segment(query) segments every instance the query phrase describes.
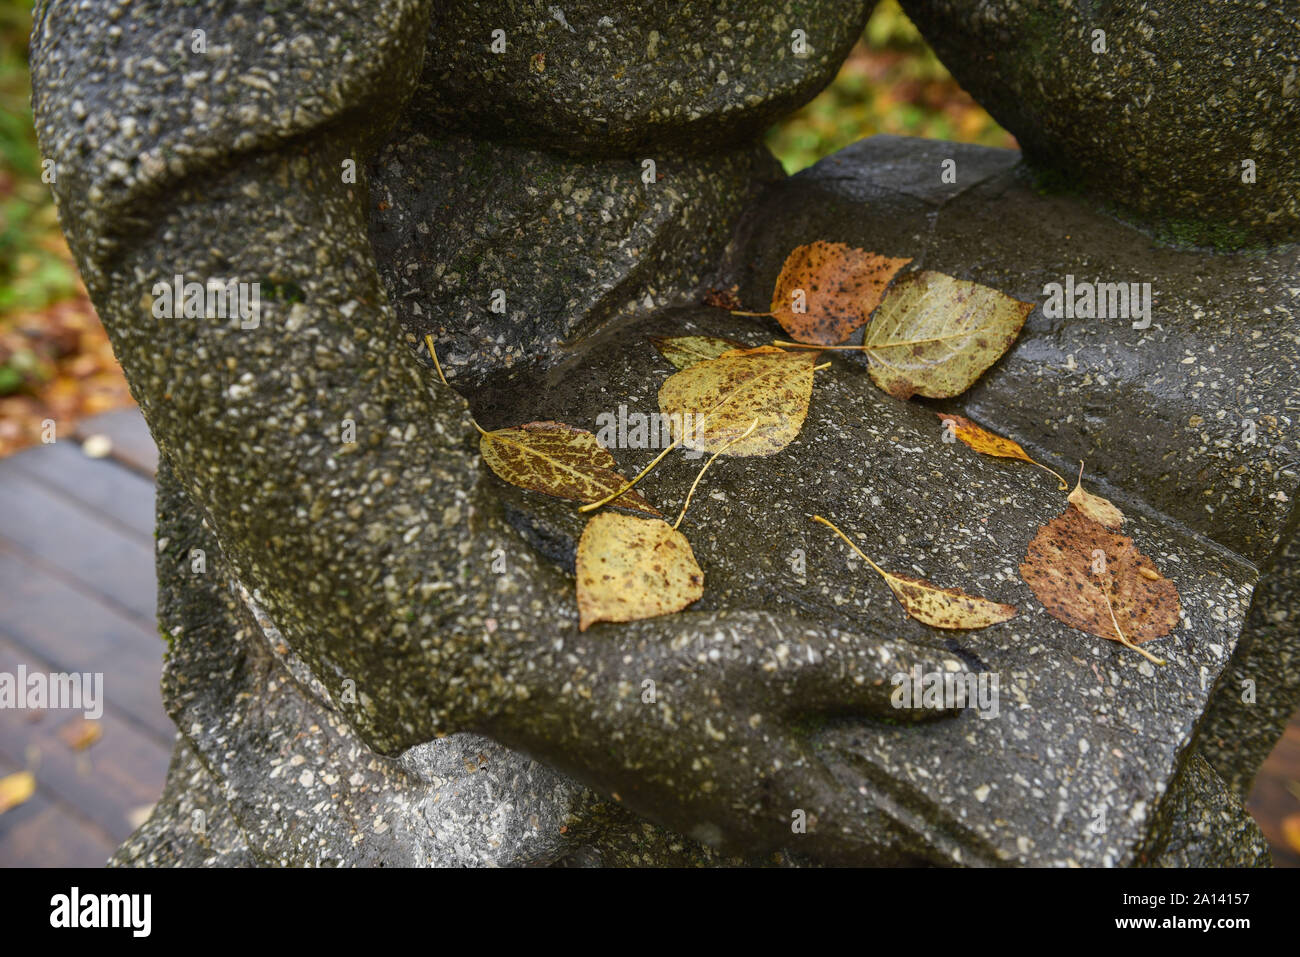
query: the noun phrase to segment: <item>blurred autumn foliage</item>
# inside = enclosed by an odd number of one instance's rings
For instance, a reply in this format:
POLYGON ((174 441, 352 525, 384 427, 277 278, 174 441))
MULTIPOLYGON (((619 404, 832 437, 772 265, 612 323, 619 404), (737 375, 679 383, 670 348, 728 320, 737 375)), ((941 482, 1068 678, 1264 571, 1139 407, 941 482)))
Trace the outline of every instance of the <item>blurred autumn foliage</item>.
POLYGON ((48 185, 41 180, 42 166, 31 125, 26 55, 31 16, 29 2, 0 1, 0 456, 39 441, 45 420, 54 420, 61 435, 79 418, 131 403, 131 399, 104 332, 86 296, 60 232, 48 185))
POLYGON ((769 130, 767 145, 779 157, 788 173, 793 173, 862 138, 880 133, 962 141, 997 147, 1016 147, 1015 139, 994 121, 987 112, 959 87, 894 0, 882 0, 873 13, 860 40, 830 86, 808 104, 769 130))
MULTIPOLYGON (((30 0, 0 0, 0 456, 39 441, 43 422, 53 418, 62 434, 78 419, 132 402, 104 333, 85 294, 60 233, 48 185, 41 179, 41 161, 32 132, 26 42, 31 26, 30 0)), ((795 171, 864 136, 886 132, 1014 146, 1014 141, 956 85, 894 1, 886 0, 876 8, 863 37, 833 83, 822 95, 769 131, 767 142, 789 171, 795 171)))

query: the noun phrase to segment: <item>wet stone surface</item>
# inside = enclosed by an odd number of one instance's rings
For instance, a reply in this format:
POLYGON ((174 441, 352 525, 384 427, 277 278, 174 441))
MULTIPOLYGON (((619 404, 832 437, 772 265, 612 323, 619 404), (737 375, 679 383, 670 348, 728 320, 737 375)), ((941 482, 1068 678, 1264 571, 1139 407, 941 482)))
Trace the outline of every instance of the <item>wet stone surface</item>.
POLYGON ((1208 3, 1156 0, 1122 4, 1077 3, 1070 0, 903 0, 903 6, 957 80, 1017 138, 1025 153, 1059 185, 1094 196, 1177 241, 1227 249, 1300 239, 1300 173, 1292 154, 1300 129, 1300 30, 1294 5, 1225 0, 1208 3))
MULTIPOLYGON (((842 359, 816 377, 810 413, 798 440, 772 457, 719 460, 706 476, 682 525, 705 575, 705 595, 693 609, 760 608, 827 623, 867 636, 905 637, 975 671, 999 674, 1002 704, 996 719, 971 712, 921 728, 837 721, 815 731, 820 753, 844 779, 886 780, 888 799, 918 818, 943 857, 954 863, 1128 864, 1143 851, 1154 810, 1189 746, 1212 684, 1231 656, 1256 576, 1247 562, 1148 513, 1120 493, 1113 498, 1131 517, 1124 530, 1180 588, 1184 620, 1171 636, 1150 646, 1171 663, 1159 670, 1118 645, 1077 632, 1047 616, 1016 572, 1030 538, 1066 506, 1056 482, 1031 466, 981 457, 961 445, 944 445, 938 417, 918 403, 901 403, 878 392, 864 370, 842 359), (832 518, 880 565, 1020 607, 1017 619, 981 631, 940 633, 905 617, 885 585, 828 530, 808 520, 814 512, 832 518), (791 565, 801 554, 806 571, 798 575, 791 565)), ((485 428, 530 418, 557 418, 595 431, 602 413, 657 412, 656 388, 674 370, 645 339, 646 335, 727 334, 758 345, 774 330, 703 307, 671 311, 612 331, 545 379, 545 390, 519 376, 494 388, 495 402, 472 403, 485 428)), ((573 508, 499 483, 513 521, 537 547, 568 569, 584 520, 573 508)), ((677 451, 643 482, 642 493, 672 519, 702 460, 677 451)), ((657 453, 651 450, 616 450, 624 474, 633 475, 657 453)))
POLYGON ((963 396, 929 407, 957 411, 1015 440, 1065 475, 1086 461, 1088 478, 1099 493, 1187 528, 1232 550, 1269 574, 1252 611, 1248 639, 1213 704, 1213 720, 1202 729, 1212 765, 1242 795, 1300 699, 1300 633, 1289 597, 1297 581, 1296 562, 1280 557, 1294 551, 1295 500, 1300 491, 1300 450, 1293 425, 1300 410, 1300 333, 1300 248, 1290 245, 1263 252, 1225 254, 1173 248, 1076 200, 1041 193, 1015 152, 878 135, 849 147, 768 192, 743 220, 728 279, 739 281, 747 308, 764 302, 790 246, 816 238, 854 243, 884 254, 915 256, 913 267, 940 270, 1038 303, 1011 351, 963 396), (1134 318, 1048 318, 1043 310, 1045 284, 1064 284, 1071 274, 1077 282, 1151 283, 1150 328, 1133 329, 1134 318), (943 184, 936 172, 949 157, 956 160, 957 183, 943 184), (1256 702, 1241 701, 1244 680, 1258 689, 1256 702), (779 209, 785 219, 779 236, 766 227, 779 209))
POLYGON ((435 3, 421 83, 414 96, 419 108, 443 127, 593 156, 625 153, 646 146, 708 151, 757 137, 772 122, 813 97, 831 78, 859 35, 873 5, 863 0, 714 0, 700 4, 611 3, 606 0, 523 0, 503 8, 493 4, 435 3), (496 30, 501 30, 497 52, 489 53, 496 30), (802 31, 804 42, 796 49, 795 30, 802 31))

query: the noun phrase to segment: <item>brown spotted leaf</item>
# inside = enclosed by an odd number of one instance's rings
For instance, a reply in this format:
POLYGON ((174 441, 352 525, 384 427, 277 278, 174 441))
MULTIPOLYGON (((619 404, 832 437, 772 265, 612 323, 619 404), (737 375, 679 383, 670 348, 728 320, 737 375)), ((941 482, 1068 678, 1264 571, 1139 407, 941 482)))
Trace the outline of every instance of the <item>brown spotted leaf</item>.
POLYGON ((1030 543, 1019 572, 1049 614, 1071 626, 1098 637, 1120 641, 1115 624, 1130 642, 1137 644, 1170 634, 1180 618, 1180 598, 1175 584, 1162 576, 1150 559, 1137 550, 1132 539, 1104 527, 1072 505, 1065 512, 1040 529, 1030 543))
POLYGON ((886 257, 841 243, 817 241, 795 248, 788 256, 776 283, 771 302, 771 313, 792 338, 803 343, 831 345, 843 342, 857 329, 866 324, 893 276, 912 259, 886 257), (799 290, 802 294, 803 312, 794 312, 799 290))
POLYGON ((813 516, 813 520, 830 527, 882 577, 908 615, 930 626, 945 629, 979 629, 1008 620, 1017 614, 1016 606, 996 602, 968 594, 958 589, 941 587, 921 578, 886 571, 871 559, 836 526, 820 516, 813 516))
POLYGON ((698 335, 675 337, 648 337, 650 341, 661 354, 679 370, 688 368, 701 361, 717 358, 729 352, 749 348, 743 343, 726 338, 698 335))
POLYGON ((638 620, 680 611, 703 595, 703 574, 685 537, 662 520, 638 518, 617 513, 601 512, 589 521, 579 541, 576 562, 577 600, 582 632, 598 621, 624 622, 638 620))
POLYGON ((1029 463, 1043 469, 1056 477, 1061 483, 1062 491, 1069 486, 1064 479, 1053 470, 1031 458, 1018 443, 990 431, 965 417, 949 413, 937 413, 946 431, 972 449, 983 454, 998 457, 1010 458, 1029 463))
POLYGON ((768 456, 781 450, 797 436, 808 413, 817 353, 808 351, 778 352, 756 352, 700 362, 670 377, 659 390, 660 411, 671 419, 675 430, 685 427, 684 443, 688 448, 712 453, 726 447, 726 454, 738 456, 768 456), (740 438, 758 419, 758 424, 746 438, 740 438))
POLYGON ((931 271, 923 271, 901 279, 886 295, 867 330, 863 347, 869 357, 871 378, 882 390, 899 399, 907 399, 916 394, 933 398, 947 398, 962 393, 1012 345, 1033 306, 985 286, 931 271))
MULTIPOLYGON (((617 473, 615 460, 591 432, 558 422, 544 421, 483 433, 480 448, 483 459, 500 478, 521 488, 583 503, 599 501, 626 485, 626 479, 617 473)), ((629 490, 610 504, 653 516, 662 514, 634 490, 629 490)))

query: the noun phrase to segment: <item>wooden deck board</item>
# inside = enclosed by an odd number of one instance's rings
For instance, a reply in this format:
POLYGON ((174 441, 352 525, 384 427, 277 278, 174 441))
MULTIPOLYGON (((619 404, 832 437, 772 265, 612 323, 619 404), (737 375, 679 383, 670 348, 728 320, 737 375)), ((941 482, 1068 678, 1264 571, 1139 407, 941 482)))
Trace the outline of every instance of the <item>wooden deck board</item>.
POLYGON ((154 533, 154 490, 152 481, 143 475, 122 467, 119 462, 111 458, 94 459, 87 456, 73 442, 59 442, 22 451, 0 462, 0 482, 8 469, 15 469, 42 483, 49 489, 97 514, 100 519, 134 534, 147 544, 152 544, 154 533))

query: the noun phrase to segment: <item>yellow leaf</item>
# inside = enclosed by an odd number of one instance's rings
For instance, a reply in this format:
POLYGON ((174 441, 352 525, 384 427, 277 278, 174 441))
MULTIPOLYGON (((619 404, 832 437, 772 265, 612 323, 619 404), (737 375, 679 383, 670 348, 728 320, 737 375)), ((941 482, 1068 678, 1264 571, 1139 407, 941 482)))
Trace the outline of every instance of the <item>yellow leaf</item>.
POLYGON ((924 579, 885 571, 873 561, 835 525, 820 516, 814 515, 813 520, 825 525, 833 530, 882 577, 908 615, 930 626, 945 629, 978 629, 1008 620, 1018 614, 1015 606, 992 601, 965 593, 957 589, 940 587, 924 579))
POLYGON ((716 337, 697 335, 665 338, 659 337, 649 337, 651 342, 661 354, 679 370, 688 368, 701 361, 717 358, 726 353, 747 348, 744 344, 734 340, 716 337))
POLYGON ((36 782, 33 774, 27 770, 11 774, 0 779, 0 814, 26 802, 35 792, 36 782))
POLYGON ((898 399, 909 399, 914 393, 933 398, 952 397, 964 391, 1012 345, 1033 307, 986 286, 931 271, 922 271, 900 280, 883 299, 866 331, 863 346, 869 357, 871 378, 881 389, 898 399))
POLYGON ((1082 488, 1083 463, 1081 461, 1078 484, 1068 497, 1068 501, 1089 518, 1110 529, 1118 529, 1124 521, 1123 513, 1107 499, 1089 493, 1082 488))
POLYGON ((1029 463, 1043 469, 1056 477, 1060 483, 1062 491, 1069 486, 1064 479, 1053 470, 1031 458, 1018 443, 998 435, 961 416, 948 413, 937 413, 938 417, 957 439, 976 451, 990 456, 1010 458, 1029 463))
MULTIPOLYGON (((574 501, 593 502, 615 493, 627 483, 615 470, 616 464, 612 456, 590 432, 557 422, 535 422, 516 427, 482 433, 480 449, 483 459, 500 478, 519 487, 574 501)), ((626 491, 613 502, 615 506, 655 516, 662 514, 635 491, 626 491)))
POLYGON ((659 391, 660 410, 685 432, 679 435, 688 448, 708 452, 718 451, 745 433, 757 418, 758 422, 751 434, 727 448, 727 454, 739 456, 768 456, 781 450, 798 436, 808 411, 817 354, 813 352, 776 352, 719 358, 699 363, 668 378, 659 391))
POLYGON ((638 518, 617 513, 601 512, 589 521, 578 543, 576 564, 577 600, 582 632, 598 621, 625 622, 643 619, 679 611, 700 598, 703 593, 703 574, 685 537, 662 520, 638 518))

